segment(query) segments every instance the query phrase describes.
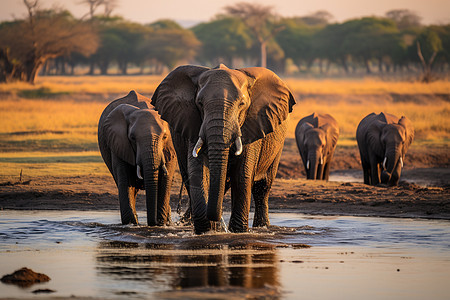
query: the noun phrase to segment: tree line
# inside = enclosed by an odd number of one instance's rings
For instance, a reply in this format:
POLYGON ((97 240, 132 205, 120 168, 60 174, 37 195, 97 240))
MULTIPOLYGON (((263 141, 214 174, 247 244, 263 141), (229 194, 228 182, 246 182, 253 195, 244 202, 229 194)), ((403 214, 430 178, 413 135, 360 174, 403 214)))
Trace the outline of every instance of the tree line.
POLYGON ((70 12, 63 10, 44 10, 35 5, 38 1, 23 0, 29 12, 26 18, 0 23, 0 83, 19 80, 33 83, 37 74, 74 74, 77 67, 87 67, 87 74, 108 74, 114 68, 121 74, 128 74, 130 67, 137 68, 141 74, 160 74, 182 63, 194 63, 211 66, 224 63, 231 67, 256 66, 266 66, 278 73, 298 73, 326 75, 335 72, 347 75, 360 72, 381 73, 420 72, 422 81, 432 80, 433 73, 445 73, 449 71, 450 53, 450 24, 425 26, 420 23, 420 17, 408 10, 392 10, 383 17, 365 17, 349 20, 339 23, 330 21, 332 17, 327 11, 321 11, 306 16, 285 18, 276 15, 271 7, 243 2, 223 8, 225 12, 208 21, 186 29, 172 20, 162 20, 149 24, 139 24, 111 14, 113 0, 84 0, 91 5, 88 18, 76 19, 70 12), (105 14, 95 14, 94 4, 105 4, 105 14))

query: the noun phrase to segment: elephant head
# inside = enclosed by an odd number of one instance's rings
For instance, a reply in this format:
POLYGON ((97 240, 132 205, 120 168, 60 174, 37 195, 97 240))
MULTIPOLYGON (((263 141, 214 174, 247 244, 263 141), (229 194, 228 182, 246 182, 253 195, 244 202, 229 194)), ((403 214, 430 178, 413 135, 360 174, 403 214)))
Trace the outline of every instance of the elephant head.
POLYGON ((245 150, 245 145, 255 141, 274 131, 277 126, 287 119, 295 101, 286 85, 272 72, 264 68, 229 69, 223 64, 213 69, 197 66, 181 66, 170 73, 161 83, 156 90, 152 98, 152 103, 161 115, 162 119, 166 120, 172 128, 195 145, 191 150, 193 157, 201 156, 208 159, 210 176, 207 210, 207 216, 210 221, 217 221, 221 219, 223 201, 229 156, 238 156, 245 150))
POLYGON ((297 130, 296 135, 298 138, 298 143, 301 150, 303 154, 302 156, 306 170, 307 174, 307 179, 321 179, 322 177, 323 167, 325 163, 324 159, 325 159, 327 141, 326 131, 322 128, 314 128, 313 124, 307 123, 303 123, 297 130))
POLYGON ((128 164, 136 167, 136 173, 132 174, 136 179, 143 180, 146 192, 146 197, 147 217, 148 225, 157 225, 157 204, 158 180, 159 170, 167 172, 163 150, 165 144, 170 137, 167 124, 160 118, 157 112, 152 109, 141 109, 135 106, 127 104, 120 104, 108 115, 104 123, 104 130, 108 146, 115 155, 128 164))
POLYGON ((386 115, 387 122, 385 122, 378 120, 371 125, 367 133, 368 143, 369 147, 373 150, 376 155, 383 158, 383 164, 382 162, 383 172, 381 175, 381 181, 390 185, 396 185, 399 180, 403 166, 403 162, 408 148, 414 139, 414 129, 410 120, 403 116, 397 121, 390 121, 392 115, 386 115))

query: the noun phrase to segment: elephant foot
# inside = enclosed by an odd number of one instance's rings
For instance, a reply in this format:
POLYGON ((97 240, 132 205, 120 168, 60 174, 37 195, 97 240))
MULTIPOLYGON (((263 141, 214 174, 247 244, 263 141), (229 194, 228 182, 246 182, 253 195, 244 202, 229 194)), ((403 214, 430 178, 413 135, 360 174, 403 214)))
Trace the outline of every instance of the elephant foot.
POLYGON ((269 227, 270 225, 270 221, 268 220, 259 220, 255 219, 253 223, 253 227, 269 227))
POLYGON ((235 233, 239 233, 248 232, 248 225, 246 225, 242 223, 237 224, 237 223, 230 221, 230 224, 228 230, 231 232, 235 233))
POLYGON ((198 235, 203 234, 211 230, 211 222, 206 220, 207 221, 201 220, 203 221, 198 221, 194 220, 194 233, 198 235))
POLYGON ((126 217, 121 217, 122 225, 126 225, 131 224, 138 225, 138 219, 136 215, 132 216, 126 217))

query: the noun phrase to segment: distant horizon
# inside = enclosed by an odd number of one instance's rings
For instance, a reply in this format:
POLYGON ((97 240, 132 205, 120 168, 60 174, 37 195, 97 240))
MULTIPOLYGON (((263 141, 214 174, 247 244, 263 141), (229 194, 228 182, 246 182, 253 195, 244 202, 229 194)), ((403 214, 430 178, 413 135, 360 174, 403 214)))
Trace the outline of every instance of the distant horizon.
MULTIPOLYGON (((338 3, 333 0, 318 0, 313 3, 302 4, 292 0, 259 0, 258 4, 273 7, 274 12, 285 18, 308 15, 320 10, 328 11, 334 17, 330 22, 343 22, 347 20, 371 16, 384 17, 386 12, 396 9, 407 9, 417 14, 420 18, 423 25, 435 25, 450 24, 450 1, 446 0, 380 0, 375 3, 374 1, 342 0, 338 3)), ((255 1, 229 0, 194 0, 190 1, 180 0, 151 1, 141 0, 118 0, 118 6, 113 11, 112 15, 120 16, 127 20, 143 24, 151 23, 163 19, 170 19, 187 28, 194 26, 199 23, 208 22, 217 15, 224 12, 223 7, 240 2, 246 2, 255 3, 255 1)), ((88 12, 88 5, 80 4, 80 0, 40 0, 42 9, 48 9, 56 7, 68 9, 75 17, 80 18, 88 12)), ((23 19, 26 15, 26 9, 22 0, 0 0, 1 5, 0 16, 0 21, 6 21, 16 19, 23 19)), ((99 8, 96 13, 101 13, 103 8, 99 8)))

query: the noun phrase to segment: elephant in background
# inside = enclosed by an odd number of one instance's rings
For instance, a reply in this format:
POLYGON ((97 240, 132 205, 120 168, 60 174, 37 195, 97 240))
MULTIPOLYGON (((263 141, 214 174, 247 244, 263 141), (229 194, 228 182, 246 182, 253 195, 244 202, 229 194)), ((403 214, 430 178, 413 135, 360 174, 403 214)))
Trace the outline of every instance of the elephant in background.
POLYGON ((170 207, 169 203, 170 189, 177 162, 168 124, 162 120, 151 104, 149 99, 131 90, 128 95, 112 102, 106 107, 100 118, 98 126, 98 144, 103 159, 114 179, 118 189, 121 217, 122 224, 139 224, 135 208, 136 196, 139 190, 145 190, 146 196, 147 222, 149 226, 170 224, 170 207))
POLYGON ((210 230, 212 223, 221 220, 224 194, 231 187, 232 210, 228 229, 233 232, 247 232, 251 197, 253 193, 255 205, 254 227, 269 225, 268 206, 268 198, 272 183, 276 174, 284 142, 289 114, 295 101, 287 86, 276 74, 265 68, 230 69, 222 64, 215 68, 187 65, 176 68, 160 83, 152 98, 152 103, 163 119, 169 123, 183 181, 186 186, 190 199, 195 232, 199 234, 210 230))
POLYGON ((337 121, 329 114, 322 115, 321 114, 314 113, 301 119, 298 123, 295 130, 295 136, 298 148, 305 168, 307 179, 329 180, 330 166, 337 143, 339 135, 339 127, 337 121))
POLYGON ((403 166, 403 163, 406 153, 414 138, 414 129, 410 120, 403 116, 400 119, 393 115, 383 112, 379 114, 371 113, 363 119, 358 126, 356 136, 359 149, 364 176, 364 183, 370 185, 376 185, 380 183, 384 183, 393 186, 398 184, 403 166))

